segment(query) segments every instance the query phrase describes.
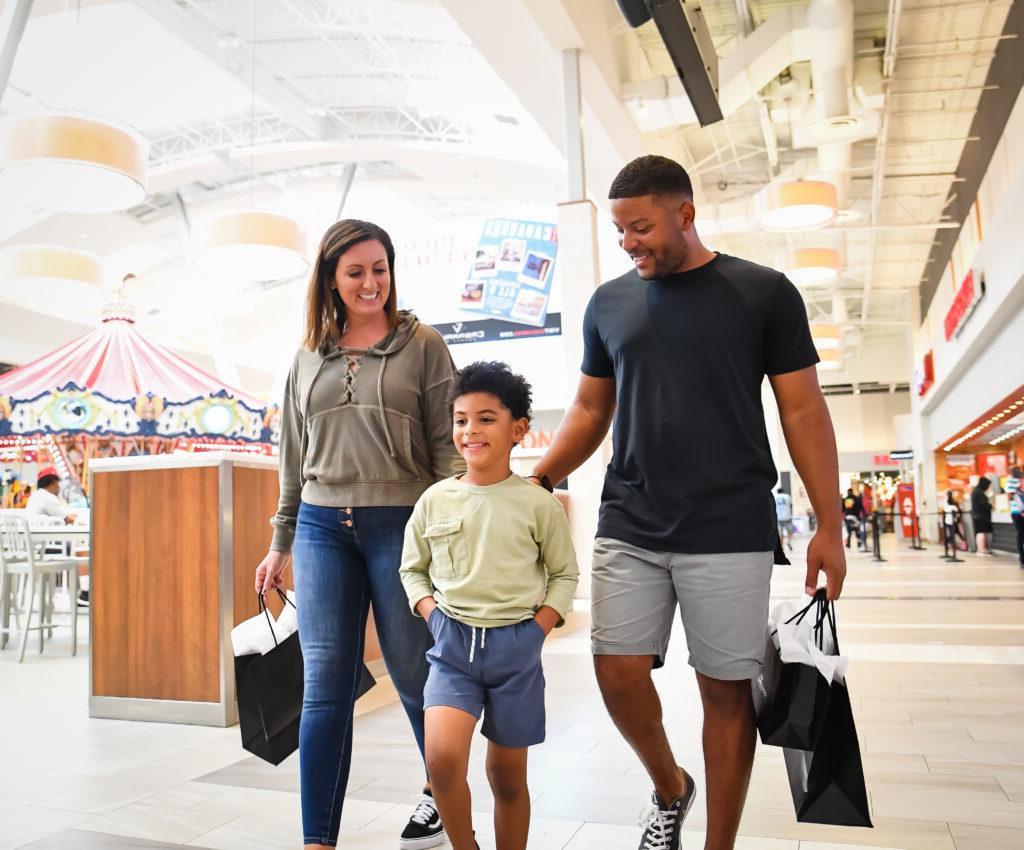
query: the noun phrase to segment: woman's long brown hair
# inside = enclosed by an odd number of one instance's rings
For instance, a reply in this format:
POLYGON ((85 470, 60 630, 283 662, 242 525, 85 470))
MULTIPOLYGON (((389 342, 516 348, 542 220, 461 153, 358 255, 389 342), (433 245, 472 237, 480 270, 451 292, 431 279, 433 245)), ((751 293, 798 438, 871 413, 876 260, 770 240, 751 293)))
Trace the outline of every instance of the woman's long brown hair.
POLYGON ((345 308, 338 292, 332 287, 339 258, 352 247, 364 241, 379 241, 385 249, 389 268, 390 290, 384 309, 392 328, 399 322, 395 280, 395 252, 389 233, 373 223, 354 219, 346 219, 337 222, 329 227, 322 238, 312 272, 306 298, 306 327, 303 343, 306 350, 315 351, 334 344, 340 337, 345 323, 345 308))

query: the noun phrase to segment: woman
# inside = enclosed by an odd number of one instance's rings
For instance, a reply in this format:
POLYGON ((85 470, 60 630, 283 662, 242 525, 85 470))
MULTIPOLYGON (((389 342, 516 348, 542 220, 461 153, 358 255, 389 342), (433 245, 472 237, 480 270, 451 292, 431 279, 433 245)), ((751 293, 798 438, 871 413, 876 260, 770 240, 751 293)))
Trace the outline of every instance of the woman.
MULTIPOLYGON (((280 448, 280 500, 271 550, 256 571, 256 589, 264 593, 280 585, 288 551, 293 553, 300 642, 305 662, 305 690, 299 742, 303 825, 306 848, 336 847, 351 758, 353 708, 362 660, 368 608, 371 602, 384 659, 423 754, 423 689, 427 675, 425 653, 432 643, 424 623, 410 611, 399 577, 404 528, 418 497, 438 480, 465 470, 453 442, 445 398, 454 371, 450 355, 440 335, 410 314, 397 311, 393 244, 385 231, 368 221, 340 220, 323 236, 308 290, 305 340, 292 365, 285 390, 280 448)), ((403 848, 435 847, 445 838, 427 786, 398 845, 403 848)))
POLYGON ((976 535, 977 555, 993 555, 989 548, 989 537, 993 532, 992 519, 992 505, 987 495, 991 482, 987 477, 982 476, 971 494, 971 513, 974 529, 976 535))

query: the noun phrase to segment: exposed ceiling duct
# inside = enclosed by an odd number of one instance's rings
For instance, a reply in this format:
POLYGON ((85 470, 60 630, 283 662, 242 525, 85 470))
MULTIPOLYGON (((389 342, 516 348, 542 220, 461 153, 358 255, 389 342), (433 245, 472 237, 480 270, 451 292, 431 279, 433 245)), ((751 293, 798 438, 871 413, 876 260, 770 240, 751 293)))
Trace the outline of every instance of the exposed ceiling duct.
MULTIPOLYGON (((878 134, 878 111, 882 104, 878 60, 856 63, 860 85, 854 85, 853 10, 852 0, 815 0, 807 7, 791 7, 771 16, 719 61, 721 109, 726 116, 733 114, 778 80, 779 76, 799 63, 811 63, 811 80, 798 71, 790 75, 788 105, 771 109, 771 120, 790 122, 793 131, 792 148, 817 148, 819 169, 811 173, 795 175, 821 177, 837 184, 841 209, 847 204, 851 143, 878 134), (857 98, 851 101, 851 87, 857 98)), ((697 117, 679 79, 667 76, 623 85, 622 98, 641 132, 650 132, 665 128, 697 124, 697 117)))

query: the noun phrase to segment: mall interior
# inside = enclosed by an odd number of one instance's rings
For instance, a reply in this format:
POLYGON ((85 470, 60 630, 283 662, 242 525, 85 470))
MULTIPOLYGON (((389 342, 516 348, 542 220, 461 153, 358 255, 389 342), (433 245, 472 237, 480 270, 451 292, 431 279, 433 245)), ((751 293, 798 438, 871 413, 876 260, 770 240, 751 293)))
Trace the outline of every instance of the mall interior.
MULTIPOLYGON (((502 360, 533 386, 533 424, 510 458, 513 473, 529 477, 553 442, 581 378, 584 311, 598 286, 634 270, 613 223, 608 187, 624 164, 649 153, 674 159, 691 175, 696 230, 708 249, 783 271, 801 295, 818 360, 815 372, 835 430, 840 490, 824 509, 844 535, 847 579, 834 613, 848 665, 845 685, 856 726, 852 757, 866 802, 861 825, 800 814, 788 749, 758 743, 736 850, 1011 850, 1024 848, 1024 547, 1024 225, 1024 0, 85 0, 0 0, 0 799, 0 849, 179 848, 290 850, 304 844, 300 762, 294 743, 276 767, 245 735, 253 679, 238 664, 231 630, 260 613, 252 579, 272 540, 289 369, 306 331, 307 295, 322 234, 340 218, 375 222, 392 236, 396 302, 443 338, 455 366, 502 360)), ((591 558, 611 438, 554 490, 571 530, 580 572, 571 611, 544 644, 547 738, 529 750, 530 849, 632 850, 640 840, 652 781, 604 707, 591 654, 591 558)), ((421 759, 369 613, 362 657, 376 682, 353 706, 352 760, 337 846, 355 849, 442 846, 399 843, 423 789, 421 759)), ((702 703, 678 623, 663 667, 653 672, 673 753, 699 784, 679 847, 713 846, 703 788, 702 703)), ((787 500, 776 500, 790 564, 773 568, 769 608, 803 596, 808 546, 824 524, 788 446, 769 380, 761 390, 765 432, 787 500)), ((494 828, 483 736, 474 734, 468 777, 479 847, 512 847, 494 828)), ((248 721, 272 745, 262 706, 248 721)), ((667 444, 658 451, 692 456, 701 447, 667 444)), ((737 532, 752 518, 734 511, 737 532)))

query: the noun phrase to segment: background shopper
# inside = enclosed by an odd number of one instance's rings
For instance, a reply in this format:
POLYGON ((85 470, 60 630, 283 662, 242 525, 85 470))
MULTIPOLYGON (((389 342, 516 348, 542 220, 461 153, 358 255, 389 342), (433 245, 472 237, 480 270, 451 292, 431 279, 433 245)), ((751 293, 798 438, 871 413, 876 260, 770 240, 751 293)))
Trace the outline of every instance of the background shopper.
POLYGON ((60 480, 54 467, 46 467, 40 470, 35 491, 29 496, 25 505, 25 510, 30 521, 37 521, 44 522, 48 520, 54 523, 74 524, 77 515, 59 498, 60 488, 60 480))
POLYGON ((792 541, 794 536, 793 507, 792 499, 783 486, 779 486, 775 495, 776 516, 778 527, 780 542, 786 544, 791 552, 793 549, 792 541))
POLYGON ((1024 491, 1018 487, 1014 491, 1010 499, 1011 511, 1011 518, 1014 525, 1016 534, 1018 555, 1021 566, 1024 567, 1024 491))
POLYGON ((992 483, 987 477, 981 476, 971 495, 971 513, 975 535, 978 555, 992 555, 990 548, 990 541, 993 530, 991 515, 992 515, 992 505, 987 492, 992 483))
POLYGON ((962 510, 952 491, 947 491, 945 503, 943 507, 944 529, 945 538, 951 550, 956 550, 958 536, 963 542, 963 549, 967 547, 966 538, 961 528, 962 516, 962 510))
MULTIPOLYGON (((256 571, 256 589, 265 593, 280 584, 288 551, 293 553, 299 630, 305 666, 305 691, 300 731, 301 805, 306 848, 336 845, 351 760, 353 709, 362 662, 368 609, 371 603, 384 660, 408 716, 418 747, 423 754, 423 689, 427 674, 425 654, 432 642, 424 623, 410 612, 399 575, 404 529, 418 497, 432 484, 464 468, 452 442, 446 399, 454 367, 441 335, 397 307, 392 240, 383 229, 366 221, 340 220, 323 236, 308 290, 306 336, 289 372, 284 398, 280 452, 280 501, 271 550, 256 571)), ((443 831, 427 787, 399 843, 400 847, 430 848, 443 842, 443 831)))

